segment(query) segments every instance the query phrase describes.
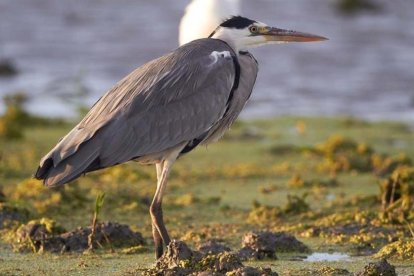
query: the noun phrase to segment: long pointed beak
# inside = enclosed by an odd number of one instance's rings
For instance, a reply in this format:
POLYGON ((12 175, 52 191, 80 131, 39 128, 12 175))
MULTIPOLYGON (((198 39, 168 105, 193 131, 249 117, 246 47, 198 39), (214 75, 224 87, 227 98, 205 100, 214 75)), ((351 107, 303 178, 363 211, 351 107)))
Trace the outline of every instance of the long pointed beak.
POLYGON ((310 42, 323 41, 328 40, 328 38, 317 35, 289 30, 280 29, 278 28, 268 27, 263 30, 262 34, 265 38, 267 41, 284 42, 310 42))

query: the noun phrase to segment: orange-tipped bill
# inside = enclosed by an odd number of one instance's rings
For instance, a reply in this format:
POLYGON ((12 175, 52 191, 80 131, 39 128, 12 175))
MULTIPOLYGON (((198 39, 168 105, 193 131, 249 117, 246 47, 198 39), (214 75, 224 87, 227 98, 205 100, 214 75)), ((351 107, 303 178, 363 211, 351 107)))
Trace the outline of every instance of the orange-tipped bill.
POLYGON ((312 34, 299 32, 288 30, 281 29, 277 28, 268 27, 263 30, 262 34, 266 39, 267 41, 284 42, 310 42, 323 41, 328 40, 327 38, 320 36, 312 34))

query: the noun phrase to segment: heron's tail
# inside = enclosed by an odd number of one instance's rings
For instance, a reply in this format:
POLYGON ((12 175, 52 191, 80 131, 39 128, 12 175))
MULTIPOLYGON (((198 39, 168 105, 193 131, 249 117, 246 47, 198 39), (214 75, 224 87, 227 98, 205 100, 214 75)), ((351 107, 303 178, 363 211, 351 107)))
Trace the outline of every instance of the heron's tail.
POLYGON ((56 147, 43 158, 35 174, 35 178, 43 181, 46 187, 53 187, 62 185, 74 180, 83 174, 87 172, 99 169, 99 155, 100 149, 94 141, 87 141, 78 146, 72 148, 71 153, 67 155, 67 147, 61 145, 63 141, 56 146, 56 147))

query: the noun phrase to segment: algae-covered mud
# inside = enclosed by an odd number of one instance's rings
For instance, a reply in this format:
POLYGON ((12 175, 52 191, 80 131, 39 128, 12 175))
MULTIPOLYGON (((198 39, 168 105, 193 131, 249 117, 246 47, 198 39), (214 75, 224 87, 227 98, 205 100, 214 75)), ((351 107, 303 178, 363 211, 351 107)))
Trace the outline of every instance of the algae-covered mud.
MULTIPOLYGON (((148 209, 155 187, 155 169, 131 163, 90 174, 62 188, 47 189, 31 177, 39 159, 73 124, 59 120, 49 121, 31 117, 31 124, 26 125, 18 136, 3 135, 0 139, 0 275, 355 275, 414 275, 414 127, 406 124, 386 122, 373 123, 349 118, 328 119, 314 118, 283 118, 250 122, 238 122, 220 142, 205 148, 201 147, 178 161, 175 165, 168 185, 164 203, 164 216, 174 242, 169 246, 165 255, 156 263, 154 258, 150 219, 148 209), (97 198, 104 193, 106 198, 97 205, 97 198)), ((2 121, 3 133, 7 133, 8 118, 21 118, 10 115, 2 121)))

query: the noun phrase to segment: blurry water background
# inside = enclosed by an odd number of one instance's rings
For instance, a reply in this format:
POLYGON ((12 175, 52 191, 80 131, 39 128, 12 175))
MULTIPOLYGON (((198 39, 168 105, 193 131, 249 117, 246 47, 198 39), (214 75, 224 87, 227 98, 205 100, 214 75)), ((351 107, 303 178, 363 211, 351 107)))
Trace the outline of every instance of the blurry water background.
MULTIPOLYGON (((365 12, 350 16, 344 16, 335 9, 335 0, 244 0, 242 4, 243 15, 279 27, 314 33, 331 38, 328 42, 321 43, 273 45, 251 50, 260 63, 260 72, 254 93, 242 116, 246 118, 273 116, 283 114, 306 115, 345 115, 376 120, 395 120, 414 121, 414 0, 374 0, 383 6, 379 12, 365 12)), ((143 63, 166 53, 177 47, 179 21, 189 0, 0 0, 0 59, 8 59, 14 63, 20 72, 16 77, 0 78, 0 96, 24 90, 31 98, 27 108, 34 113, 50 116, 75 116, 74 106, 81 104, 89 106, 121 78, 143 63)), ((5 108, 1 103, 0 114, 5 108)))

